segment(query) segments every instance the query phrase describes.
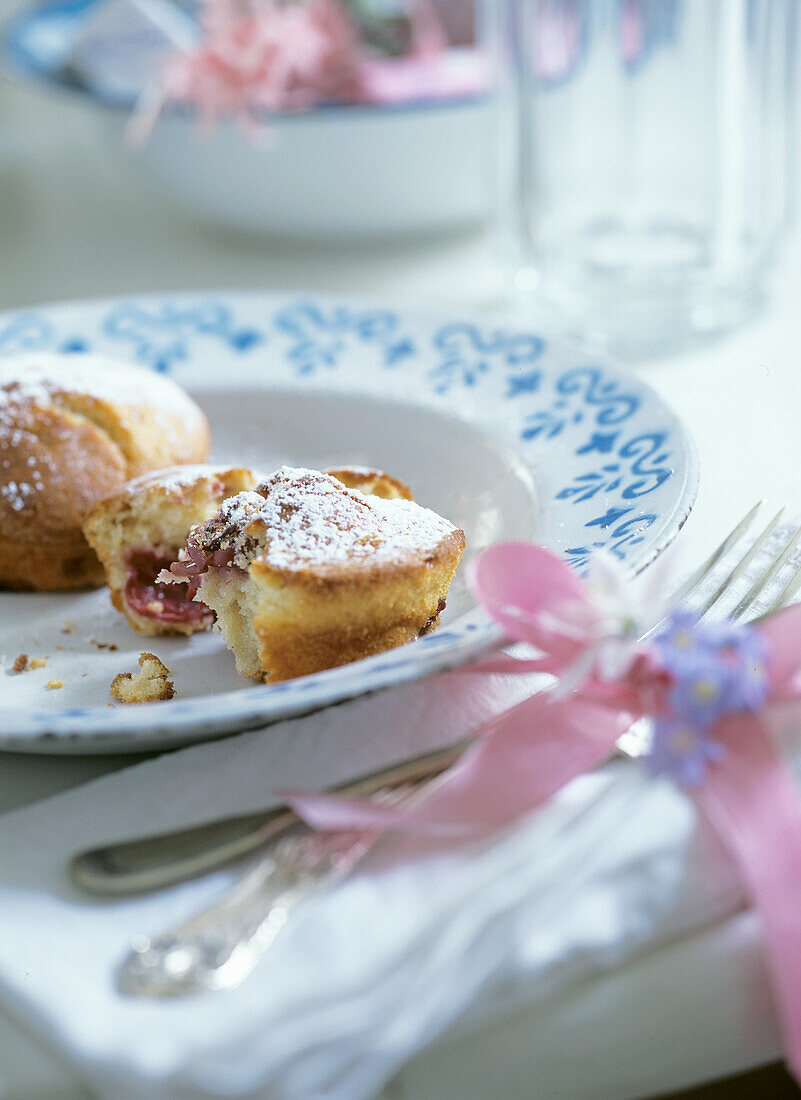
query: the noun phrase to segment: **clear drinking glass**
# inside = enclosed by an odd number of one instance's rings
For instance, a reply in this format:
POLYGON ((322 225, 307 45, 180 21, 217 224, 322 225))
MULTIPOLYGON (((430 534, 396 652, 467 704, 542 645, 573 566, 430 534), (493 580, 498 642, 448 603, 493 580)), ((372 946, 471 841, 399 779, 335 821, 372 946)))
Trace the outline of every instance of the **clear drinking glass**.
POLYGON ((632 356, 675 350, 698 335, 726 329, 750 316, 763 299, 766 272, 787 229, 791 197, 797 0, 485 0, 498 64, 501 154, 501 219, 511 254, 515 300, 529 320, 632 356))

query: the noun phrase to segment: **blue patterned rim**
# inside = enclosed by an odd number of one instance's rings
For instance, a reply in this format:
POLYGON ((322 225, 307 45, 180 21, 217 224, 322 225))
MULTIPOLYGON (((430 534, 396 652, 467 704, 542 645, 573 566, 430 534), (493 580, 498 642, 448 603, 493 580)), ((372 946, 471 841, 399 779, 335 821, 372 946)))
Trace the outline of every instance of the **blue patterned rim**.
MULTIPOLYGON (((243 384, 296 389, 300 392, 380 393, 386 400, 414 398, 427 407, 493 427, 532 472, 547 501, 540 538, 582 570, 595 550, 603 548, 638 572, 671 542, 689 514, 698 488, 698 462, 694 446, 678 419, 641 380, 535 333, 511 330, 496 324, 402 312, 354 301, 255 293, 173 295, 62 304, 0 315, 0 356, 42 349, 78 354, 87 350, 115 354, 196 385, 225 364, 243 384)), ((37 750, 84 751, 136 750, 145 741, 165 747, 258 725, 463 663, 499 645, 500 632, 479 608, 454 623, 408 645, 355 664, 281 684, 111 711, 105 705, 50 712, 0 711, 0 737, 10 749, 38 737, 37 750), (83 742, 68 750, 63 738, 83 742)))

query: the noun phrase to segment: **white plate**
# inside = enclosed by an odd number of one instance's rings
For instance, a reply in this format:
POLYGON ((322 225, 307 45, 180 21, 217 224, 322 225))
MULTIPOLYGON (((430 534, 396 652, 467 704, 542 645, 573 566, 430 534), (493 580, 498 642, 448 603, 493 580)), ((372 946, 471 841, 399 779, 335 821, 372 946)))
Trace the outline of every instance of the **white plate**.
MULTIPOLYGON (((636 570, 650 562, 676 534, 693 504, 698 478, 694 447, 673 413, 640 380, 535 335, 459 318, 430 317, 350 302, 253 293, 178 296, 77 303, 0 316, 0 355, 27 349, 98 350, 167 371, 196 396, 212 423, 216 457, 271 469, 282 463, 321 467, 341 462, 382 466, 413 486, 417 499, 464 528, 467 536, 466 560, 494 541, 512 537, 539 539, 582 567, 595 548, 605 547, 636 570)), ((263 687, 237 677, 230 654, 216 634, 182 639, 153 639, 135 634, 112 608, 105 590, 63 595, 0 594, 0 748, 67 753, 125 752, 179 745, 266 723, 458 664, 498 645, 498 630, 470 598, 462 567, 454 581, 441 627, 432 635, 368 660, 298 680, 263 687), (178 697, 168 703, 110 707, 109 684, 118 671, 134 670, 140 650, 154 650, 172 670, 178 697), (13 676, 9 668, 18 653, 48 657, 48 667, 13 676), (63 689, 46 690, 49 679, 63 679, 63 689)))

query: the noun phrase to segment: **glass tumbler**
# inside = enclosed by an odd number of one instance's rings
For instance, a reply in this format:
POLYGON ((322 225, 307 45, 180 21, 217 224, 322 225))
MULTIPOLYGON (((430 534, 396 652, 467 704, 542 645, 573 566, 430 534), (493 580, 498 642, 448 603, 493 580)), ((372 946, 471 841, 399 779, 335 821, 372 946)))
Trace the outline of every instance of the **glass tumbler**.
POLYGON ((791 201, 797 0, 486 0, 485 10, 498 67, 500 162, 500 219, 511 259, 515 302, 528 321, 631 357, 672 352, 708 333, 723 331, 748 318, 763 301, 766 273, 787 229, 791 201))

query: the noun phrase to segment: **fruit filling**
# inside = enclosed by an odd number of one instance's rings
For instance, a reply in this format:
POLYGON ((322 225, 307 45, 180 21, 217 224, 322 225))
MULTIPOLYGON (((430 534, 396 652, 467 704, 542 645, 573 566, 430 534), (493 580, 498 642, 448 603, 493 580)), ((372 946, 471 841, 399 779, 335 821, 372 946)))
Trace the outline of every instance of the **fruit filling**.
MULTIPOLYGON (((130 552, 127 562, 128 576, 125 591, 125 598, 131 610, 138 615, 162 622, 173 623, 206 625, 213 621, 213 613, 202 603, 192 601, 199 583, 199 576, 188 577, 188 585, 164 583, 158 579, 163 569, 169 570, 176 556, 174 552, 159 552, 149 549, 141 549, 130 552)), ((176 562, 175 565, 190 564, 176 562)))

